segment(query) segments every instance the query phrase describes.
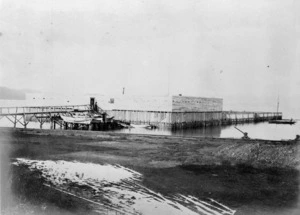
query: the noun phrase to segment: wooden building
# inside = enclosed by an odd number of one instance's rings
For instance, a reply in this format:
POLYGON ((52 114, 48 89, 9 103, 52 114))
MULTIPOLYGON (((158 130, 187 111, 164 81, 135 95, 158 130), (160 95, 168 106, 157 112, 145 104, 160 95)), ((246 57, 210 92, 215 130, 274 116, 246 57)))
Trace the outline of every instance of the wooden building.
POLYGON ((194 127, 205 126, 209 124, 216 124, 220 122, 222 118, 223 100, 219 98, 185 97, 187 96, 171 96, 167 97, 126 97, 114 98, 114 104, 111 110, 107 110, 107 113, 115 119, 134 124, 149 124, 158 126, 178 127, 194 127))

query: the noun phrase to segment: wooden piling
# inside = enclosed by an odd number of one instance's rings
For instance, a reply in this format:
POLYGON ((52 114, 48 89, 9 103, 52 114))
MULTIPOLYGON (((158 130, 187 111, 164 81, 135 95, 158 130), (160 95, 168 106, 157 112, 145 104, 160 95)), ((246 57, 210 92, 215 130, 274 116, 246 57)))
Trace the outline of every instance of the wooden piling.
POLYGON ((14 128, 16 128, 17 122, 17 112, 18 108, 16 108, 16 115, 14 117, 14 128))
POLYGON ((93 124, 92 123, 88 125, 88 130, 93 130, 93 124))
POLYGON ((50 129, 54 129, 54 119, 52 117, 50 120, 50 129))
POLYGON ((25 130, 27 126, 26 119, 26 114, 24 112, 23 117, 23 121, 25 130))

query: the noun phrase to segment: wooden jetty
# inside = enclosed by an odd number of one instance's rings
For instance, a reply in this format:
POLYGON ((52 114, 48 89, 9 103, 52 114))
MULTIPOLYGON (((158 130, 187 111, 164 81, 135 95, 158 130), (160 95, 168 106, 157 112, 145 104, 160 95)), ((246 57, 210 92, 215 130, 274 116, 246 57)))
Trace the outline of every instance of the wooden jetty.
POLYGON ((13 126, 15 129, 18 123, 25 127, 26 128, 29 123, 30 122, 34 121, 38 121, 40 124, 40 128, 42 128, 44 123, 47 122, 51 122, 51 129, 54 125, 55 128, 55 118, 57 118, 60 114, 64 113, 75 112, 89 112, 91 109, 90 105, 69 105, 65 106, 38 106, 16 107, 0 107, 0 120, 3 118, 7 118, 9 121, 13 123, 13 126))
MULTIPOLYGON (((116 120, 127 123, 152 125, 158 127, 169 127, 173 129, 191 128, 233 124, 257 122, 282 119, 282 112, 258 112, 236 111, 217 111, 195 112, 156 111, 114 110, 105 111, 98 107, 97 107, 100 113, 104 113, 112 117, 116 120)), ((90 113, 94 111, 94 100, 91 104, 81 105, 53 106, 23 107, 0 107, 0 120, 6 118, 13 123, 13 127, 17 127, 17 124, 21 124, 25 129, 30 121, 38 121, 42 129, 44 122, 50 122, 50 129, 56 129, 56 124, 62 129, 78 129, 101 130, 105 129, 109 123, 92 122, 91 124, 87 126, 76 123, 67 123, 61 120, 60 115, 61 114, 77 112, 90 113)))
POLYGON ((37 106, 15 107, 0 107, 0 120, 3 118, 7 118, 13 125, 14 129, 19 125, 27 129, 27 125, 31 122, 38 122, 42 130, 43 124, 47 122, 50 123, 50 129, 54 129, 58 128, 68 130, 66 129, 77 130, 103 130, 112 129, 120 126, 119 125, 118 122, 113 120, 113 117, 109 117, 105 111, 99 107, 95 105, 94 100, 89 104, 83 105, 50 106, 37 106), (90 118, 90 123, 70 122, 63 120, 63 116, 68 114, 71 115, 75 115, 82 114, 89 118, 90 118))

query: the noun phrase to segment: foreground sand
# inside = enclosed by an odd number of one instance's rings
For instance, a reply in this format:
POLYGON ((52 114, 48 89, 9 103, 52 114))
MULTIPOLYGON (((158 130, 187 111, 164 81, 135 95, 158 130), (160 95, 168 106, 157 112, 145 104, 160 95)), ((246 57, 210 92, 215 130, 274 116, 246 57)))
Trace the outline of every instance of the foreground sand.
MULTIPOLYGON (((22 167, 11 167, 11 163, 21 158, 30 163, 39 163, 56 161, 88 163, 99 164, 120 165, 141 173, 143 177, 138 186, 145 186, 154 192, 169 196, 175 195, 179 193, 187 196, 192 195, 199 199, 206 198, 211 198, 236 209, 238 214, 252 214, 253 204, 250 209, 244 206, 246 200, 252 203, 259 200, 255 206, 260 208, 260 204, 267 202, 270 206, 282 204, 283 199, 286 207, 290 207, 297 201, 299 188, 298 171, 293 171, 299 168, 298 143, 294 141, 277 141, 204 138, 197 137, 187 138, 168 136, 134 135, 104 132, 21 129, 0 128, 1 161, 1 172, 2 184, 1 197, 6 200, 5 204, 9 209, 8 194, 4 191, 10 187, 14 188, 14 194, 23 193, 19 196, 18 203, 13 206, 19 208, 2 214, 26 214, 24 210, 31 214, 49 214, 45 207, 56 212, 51 214, 93 214, 95 208, 86 201, 73 197, 43 186, 40 179, 41 176, 22 167), (34 195, 35 204, 28 200, 34 195), (26 196, 25 205, 22 197, 26 196), (24 208, 26 204, 28 208, 24 208)), ((91 192, 84 190, 79 196, 90 198, 91 192)), ((264 210, 263 214, 267 214, 264 210)))
POLYGON ((55 130, 19 129, 1 129, 0 131, 2 142, 17 144, 21 147, 24 143, 30 150, 31 158, 46 159, 82 160, 101 163, 120 164, 127 166, 163 168, 185 165, 183 166, 204 166, 227 165, 231 166, 238 165, 244 165, 262 169, 267 168, 299 168, 299 163, 300 159, 298 155, 299 142, 293 141, 244 140, 239 139, 219 138, 204 138, 196 137, 186 138, 168 136, 121 134, 104 132, 76 131, 55 130))

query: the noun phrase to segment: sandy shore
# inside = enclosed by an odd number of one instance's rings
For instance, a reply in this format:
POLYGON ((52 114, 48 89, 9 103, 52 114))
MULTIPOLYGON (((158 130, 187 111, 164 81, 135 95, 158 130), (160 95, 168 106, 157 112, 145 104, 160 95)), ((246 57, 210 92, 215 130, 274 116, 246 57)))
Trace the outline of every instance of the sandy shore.
MULTIPOLYGON (((293 171, 299 168, 298 143, 293 141, 243 140, 239 139, 207 138, 196 137, 186 138, 167 136, 121 134, 104 132, 52 130, 0 128, 1 163, 1 199, 5 199, 2 204, 11 211, 2 211, 3 214, 49 214, 49 209, 57 214, 94 214, 95 206, 84 200, 73 197, 41 185, 41 175, 22 167, 12 167, 11 163, 20 158, 25 159, 51 162, 56 161, 88 163, 99 164, 120 165, 138 172, 144 176, 138 184, 148 187, 152 192, 160 193, 166 196, 172 196, 179 193, 187 196, 192 195, 198 198, 211 198, 234 208, 243 207, 240 214, 252 214, 252 210, 242 205, 247 201, 252 203, 258 201, 256 207, 260 207, 261 203, 275 208, 284 199, 284 206, 289 207, 294 206, 299 190, 298 171, 293 171), (17 201, 12 207, 9 200, 16 197, 8 198, 9 187, 13 187, 14 196, 18 196, 17 201), (270 192, 272 196, 270 201, 270 192)), ((82 195, 92 195, 83 193, 82 195)))
POLYGON ((7 129, 3 128, 0 130, 1 142, 10 143, 12 148, 19 148, 25 145, 31 158, 38 159, 47 159, 82 160, 88 162, 119 164, 128 166, 161 168, 179 166, 183 165, 188 166, 192 165, 199 166, 230 165, 244 165, 259 168, 299 168, 299 163, 300 159, 298 155, 299 144, 293 141, 242 140, 240 139, 218 138, 205 138, 195 137, 187 138, 168 136, 121 134, 105 132, 75 131, 56 130, 20 129, 7 129))

